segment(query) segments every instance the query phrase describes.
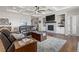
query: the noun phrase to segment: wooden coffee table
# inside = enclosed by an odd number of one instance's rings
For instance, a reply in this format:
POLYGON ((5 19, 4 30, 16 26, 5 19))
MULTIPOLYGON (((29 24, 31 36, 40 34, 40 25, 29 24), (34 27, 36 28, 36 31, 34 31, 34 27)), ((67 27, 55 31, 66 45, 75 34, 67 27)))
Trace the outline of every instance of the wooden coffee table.
POLYGON ((40 32, 36 31, 32 31, 34 32, 31 32, 32 38, 33 38, 41 42, 42 41, 47 39, 47 35, 45 31, 38 31, 40 32))

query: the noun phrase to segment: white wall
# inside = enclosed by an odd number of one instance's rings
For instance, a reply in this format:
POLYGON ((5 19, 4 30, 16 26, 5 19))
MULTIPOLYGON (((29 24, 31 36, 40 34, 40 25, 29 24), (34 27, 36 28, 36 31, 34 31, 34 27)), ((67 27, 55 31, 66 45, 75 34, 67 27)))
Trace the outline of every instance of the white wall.
POLYGON ((76 29, 77 27, 76 32, 78 37, 79 35, 79 14, 77 17, 77 23, 76 24, 77 26, 76 29))
POLYGON ((12 25, 12 26, 16 26, 14 27, 19 26, 27 22, 27 25, 31 25, 31 16, 26 16, 18 13, 8 12, 4 11, 0 11, 0 18, 4 18, 2 17, 7 18, 8 18, 12 25))
POLYGON ((73 9, 67 12, 71 18, 70 17, 70 22, 71 26, 70 24, 71 28, 70 29, 71 35, 78 36, 79 36, 79 8, 74 8, 76 9, 73 9))
POLYGON ((45 17, 39 17, 39 21, 41 21, 41 23, 39 23, 39 31, 46 31, 46 27, 44 25, 43 21, 45 17))
POLYGON ((70 24, 71 28, 70 31, 71 29, 71 35, 76 35, 76 33, 77 27, 76 29, 77 25, 76 26, 77 22, 77 18, 74 14, 73 16, 72 14, 70 23, 71 25, 70 24))

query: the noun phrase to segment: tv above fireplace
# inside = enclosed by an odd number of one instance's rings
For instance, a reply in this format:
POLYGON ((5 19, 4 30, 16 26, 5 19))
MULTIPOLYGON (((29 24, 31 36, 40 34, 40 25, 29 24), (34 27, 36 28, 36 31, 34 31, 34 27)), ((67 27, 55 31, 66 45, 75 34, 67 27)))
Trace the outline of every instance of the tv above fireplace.
POLYGON ((53 21, 55 21, 55 14, 53 15, 46 16, 46 22, 53 21))

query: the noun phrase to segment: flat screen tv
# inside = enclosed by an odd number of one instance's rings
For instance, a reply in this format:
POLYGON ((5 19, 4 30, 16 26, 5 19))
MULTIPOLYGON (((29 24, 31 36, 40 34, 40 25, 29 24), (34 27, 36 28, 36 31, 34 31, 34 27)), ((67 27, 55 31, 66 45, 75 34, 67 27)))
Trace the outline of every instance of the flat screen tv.
POLYGON ((54 21, 55 19, 55 14, 53 15, 46 16, 46 22, 50 21, 54 21))

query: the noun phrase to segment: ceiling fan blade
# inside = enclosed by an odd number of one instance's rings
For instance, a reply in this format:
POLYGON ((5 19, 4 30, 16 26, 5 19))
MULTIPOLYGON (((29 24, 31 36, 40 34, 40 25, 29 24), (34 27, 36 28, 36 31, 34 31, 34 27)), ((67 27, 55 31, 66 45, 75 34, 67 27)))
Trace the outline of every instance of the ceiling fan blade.
POLYGON ((39 10, 39 6, 35 6, 35 11, 38 11, 39 10))
POLYGON ((54 12, 52 11, 54 10, 49 9, 46 10, 54 12))

